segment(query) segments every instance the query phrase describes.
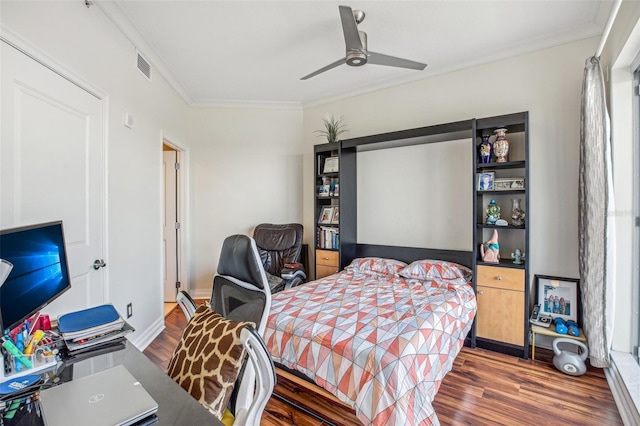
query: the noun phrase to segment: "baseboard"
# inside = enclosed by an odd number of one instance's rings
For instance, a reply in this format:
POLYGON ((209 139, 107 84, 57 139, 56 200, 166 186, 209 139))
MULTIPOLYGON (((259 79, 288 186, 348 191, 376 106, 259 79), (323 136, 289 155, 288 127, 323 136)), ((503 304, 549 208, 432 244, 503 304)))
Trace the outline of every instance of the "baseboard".
POLYGON ((160 316, 153 324, 141 333, 137 335, 135 339, 130 339, 130 342, 137 348, 142 352, 156 337, 160 335, 165 328, 164 315, 160 316))
POLYGON ((611 358, 611 367, 603 369, 607 380, 621 417, 625 425, 640 425, 640 380, 640 367, 632 355, 614 351, 612 351, 611 358))
POLYGON ((211 297, 211 289, 195 289, 191 295, 193 299, 204 299, 209 300, 211 297))

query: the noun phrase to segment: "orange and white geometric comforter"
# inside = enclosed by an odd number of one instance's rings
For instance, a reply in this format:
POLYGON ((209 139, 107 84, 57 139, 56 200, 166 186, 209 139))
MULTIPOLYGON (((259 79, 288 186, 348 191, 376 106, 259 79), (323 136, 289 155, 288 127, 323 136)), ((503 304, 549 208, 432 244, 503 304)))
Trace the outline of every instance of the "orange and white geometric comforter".
POLYGON ((424 281, 392 275, 346 269, 339 273, 274 295, 265 335, 265 341, 274 361, 302 373, 355 409, 357 417, 366 425, 407 425, 439 424, 432 402, 446 373, 450 371, 469 331, 476 311, 476 299, 471 285, 463 279, 424 281))

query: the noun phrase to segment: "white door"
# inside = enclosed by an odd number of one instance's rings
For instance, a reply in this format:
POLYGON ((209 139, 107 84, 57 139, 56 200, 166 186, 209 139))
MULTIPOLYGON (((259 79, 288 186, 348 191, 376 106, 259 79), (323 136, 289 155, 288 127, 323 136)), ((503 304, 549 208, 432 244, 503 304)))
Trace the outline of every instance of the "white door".
POLYGON ((95 259, 104 259, 104 227, 103 218, 105 194, 104 183, 104 126, 102 101, 4 42, 0 42, 1 71, 0 210, 0 229, 58 220, 63 221, 72 285, 71 289, 43 310, 54 317, 61 313, 82 309, 104 303, 107 299, 103 267, 95 271, 93 264, 95 259))
POLYGON ((164 262, 165 266, 164 271, 164 302, 175 302, 177 291, 176 284, 178 280, 177 267, 178 263, 177 252, 177 231, 176 227, 177 219, 177 172, 176 168, 177 160, 177 151, 169 150, 171 151, 163 151, 163 161, 165 196, 163 220, 164 224, 164 262))

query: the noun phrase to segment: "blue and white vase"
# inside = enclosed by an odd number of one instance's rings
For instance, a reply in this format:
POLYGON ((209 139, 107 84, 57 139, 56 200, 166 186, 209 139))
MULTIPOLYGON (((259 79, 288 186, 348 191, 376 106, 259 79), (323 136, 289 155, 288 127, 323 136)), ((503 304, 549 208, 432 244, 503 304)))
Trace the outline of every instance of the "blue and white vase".
POLYGON ((492 159, 493 153, 493 148, 489 140, 489 135, 482 135, 482 143, 478 146, 479 162, 483 164, 490 163, 492 159))

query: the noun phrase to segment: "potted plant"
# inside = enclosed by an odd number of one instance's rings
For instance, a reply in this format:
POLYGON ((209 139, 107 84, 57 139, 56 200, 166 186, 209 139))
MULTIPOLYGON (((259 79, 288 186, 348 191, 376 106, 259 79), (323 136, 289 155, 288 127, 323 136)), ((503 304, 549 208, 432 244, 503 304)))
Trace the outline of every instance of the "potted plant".
POLYGON ((320 134, 326 136, 328 142, 330 143, 338 141, 338 136, 347 131, 344 128, 343 119, 342 115, 338 120, 332 114, 331 117, 323 118, 324 129, 320 130, 316 130, 315 132, 320 134))

